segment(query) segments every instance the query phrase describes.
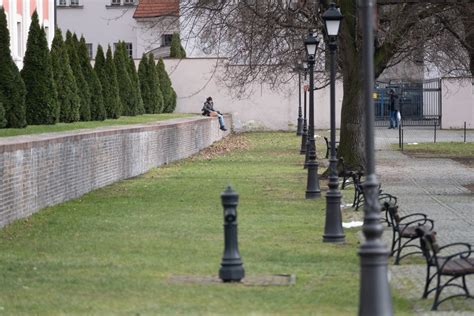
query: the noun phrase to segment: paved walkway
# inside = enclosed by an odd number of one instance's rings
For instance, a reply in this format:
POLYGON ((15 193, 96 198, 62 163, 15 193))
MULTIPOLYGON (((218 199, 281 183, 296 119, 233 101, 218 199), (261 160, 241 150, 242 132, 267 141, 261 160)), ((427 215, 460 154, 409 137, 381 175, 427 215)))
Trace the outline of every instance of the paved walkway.
MULTIPOLYGON (((474 245, 474 194, 462 185, 474 184, 474 169, 449 159, 439 159, 411 158, 398 151, 390 150, 389 145, 398 142, 398 132, 381 128, 376 131, 377 163, 377 172, 384 191, 396 195, 399 199, 401 213, 422 212, 428 214, 430 218, 434 219, 438 239, 441 245, 458 241, 465 241, 474 245)), ((419 300, 423 290, 425 274, 425 264, 404 263, 403 259, 400 266, 390 266, 392 284, 405 296, 416 301, 416 310, 421 315, 474 315, 474 300, 464 300, 458 301, 454 304, 449 301, 441 305, 439 309, 450 312, 434 313, 429 312, 433 299, 433 294, 426 300, 419 300)), ((437 131, 440 138, 444 141, 462 141, 462 131, 444 131, 437 131)), ((412 131, 414 142, 427 142, 431 136, 431 131, 424 130, 412 131)), ((391 239, 390 229, 383 235, 388 243, 391 239)), ((474 275, 469 280, 470 288, 474 293, 474 275)), ((468 137, 471 142, 474 138, 474 131, 470 131, 468 137)))

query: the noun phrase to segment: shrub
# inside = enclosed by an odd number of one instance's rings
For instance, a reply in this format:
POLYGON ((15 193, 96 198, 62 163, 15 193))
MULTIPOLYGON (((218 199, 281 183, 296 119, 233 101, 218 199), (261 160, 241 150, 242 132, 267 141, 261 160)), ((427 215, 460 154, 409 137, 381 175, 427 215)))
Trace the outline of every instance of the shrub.
POLYGON ((153 113, 163 113, 163 96, 161 90, 157 69, 157 67, 155 64, 155 59, 152 53, 151 55, 150 53, 148 62, 149 64, 149 77, 150 91, 152 100, 154 100, 153 113))
POLYGON ((2 103, 0 101, 0 128, 2 128, 6 126, 7 122, 5 118, 5 111, 2 103))
POLYGON ((106 116, 106 112, 102 93, 102 89, 101 84, 98 78, 91 65, 86 43, 84 38, 82 35, 78 44, 78 55, 82 73, 85 79, 87 77, 86 83, 88 86, 90 93, 90 110, 91 120, 105 120, 106 116))
POLYGON ((133 95, 132 87, 132 83, 131 79, 129 75, 129 64, 128 59, 129 59, 126 48, 124 43, 119 42, 116 47, 114 57, 114 61, 117 74, 117 78, 119 93, 120 98, 123 109, 123 115, 132 116, 137 114, 136 104, 133 95))
POLYGON ((174 33, 172 36, 170 51, 170 57, 175 58, 186 58, 186 53, 184 48, 182 47, 179 33, 174 33))
POLYGON ((144 107, 146 113, 150 113, 148 114, 154 113, 154 101, 151 94, 151 86, 150 88, 151 83, 149 80, 149 75, 150 71, 149 66, 148 59, 145 54, 143 54, 139 64, 138 70, 138 74, 140 85, 140 89, 144 107))
POLYGON ((143 114, 146 112, 145 111, 141 94, 139 78, 137 72, 134 60, 131 58, 129 58, 129 75, 131 79, 132 85, 132 91, 133 97, 134 107, 136 110, 136 114, 143 114))
POLYGON ((110 94, 108 94, 109 100, 107 101, 110 107, 107 111, 110 111, 110 117, 109 112, 107 117, 114 118, 118 118, 123 112, 123 105, 121 101, 117 77, 117 73, 111 48, 109 45, 106 56, 105 69, 105 73, 107 77, 102 80, 107 80, 110 84, 110 94))
POLYGON ((77 86, 70 63, 67 51, 63 41, 62 34, 60 29, 56 29, 51 50, 52 68, 58 95, 59 121, 68 123, 77 121, 81 118, 79 113, 81 100, 79 96, 79 92, 77 86))
POLYGON ((172 87, 171 81, 166 71, 163 60, 160 58, 158 62, 157 69, 161 91, 163 96, 163 113, 169 113, 173 112, 176 106, 176 95, 172 87))
POLYGON ((11 56, 10 47, 10 38, 7 26, 6 16, 3 8, 0 8, 0 102, 4 105, 2 106, 3 114, 0 118, 0 127, 4 127, 3 120, 6 120, 6 127, 21 128, 25 127, 27 123, 26 119, 25 96, 26 92, 24 83, 21 77, 18 69, 11 56))
POLYGON ((78 50, 79 43, 75 34, 74 35, 69 31, 67 31, 66 36, 65 45, 67 50, 71 68, 73 72, 75 78, 81 101, 80 104, 80 119, 83 121, 91 121, 91 111, 90 109, 91 97, 89 88, 82 71, 80 62, 77 50, 78 50))
POLYGON ((26 90, 26 97, 25 101, 26 107, 26 115, 28 124, 55 124, 58 120, 58 112, 57 94, 52 71, 51 59, 44 29, 40 27, 36 10, 32 16, 27 43, 27 47, 24 59, 24 65, 21 74, 25 84, 26 90))

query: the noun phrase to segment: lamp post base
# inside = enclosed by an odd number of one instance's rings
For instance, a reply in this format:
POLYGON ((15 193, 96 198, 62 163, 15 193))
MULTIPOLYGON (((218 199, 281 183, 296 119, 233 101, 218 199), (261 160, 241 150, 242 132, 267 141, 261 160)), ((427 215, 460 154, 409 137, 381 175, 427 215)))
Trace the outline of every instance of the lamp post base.
POLYGON ((308 170, 307 184, 307 188, 305 194, 305 198, 308 199, 315 199, 320 197, 321 196, 321 192, 319 184, 319 176, 317 172, 318 168, 318 163, 314 160, 309 160, 305 165, 305 166, 308 170))
POLYGON ((297 129, 296 134, 297 136, 301 136, 303 133, 303 118, 301 117, 299 117, 297 121, 297 129))

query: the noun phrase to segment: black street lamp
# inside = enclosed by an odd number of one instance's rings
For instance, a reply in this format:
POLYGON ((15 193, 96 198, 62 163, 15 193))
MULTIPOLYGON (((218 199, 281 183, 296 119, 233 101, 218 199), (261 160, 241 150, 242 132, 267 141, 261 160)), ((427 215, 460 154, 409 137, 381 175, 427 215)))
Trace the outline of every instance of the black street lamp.
POLYGON ((318 171, 318 164, 316 160, 316 147, 314 137, 314 68, 316 52, 319 44, 319 41, 311 31, 304 41, 308 58, 309 74, 309 124, 308 141, 309 147, 306 149, 309 150, 308 160, 305 165, 308 170, 306 195, 306 199, 312 199, 320 197, 321 193, 320 191, 318 171))
POLYGON ((374 137, 374 105, 372 97, 374 86, 374 34, 373 30, 374 12, 374 0, 361 0, 360 4, 363 41, 363 61, 364 77, 363 84, 365 108, 366 177, 364 184, 364 197, 365 195, 363 233, 366 239, 359 249, 361 269, 360 284, 359 316, 368 316, 393 315, 392 304, 387 272, 388 250, 381 238, 384 229, 381 223, 380 205, 378 199, 379 184, 375 172, 374 137))
POLYGON ((302 67, 301 62, 298 62, 296 69, 298 73, 298 92, 299 100, 298 105, 299 103, 298 110, 297 129, 297 136, 301 136, 303 133, 303 120, 301 102, 301 88, 302 90, 301 81, 301 75, 302 67))
POLYGON ((337 38, 339 31, 340 23, 343 17, 333 2, 331 3, 329 9, 324 13, 322 17, 325 23, 325 28, 330 54, 330 135, 331 149, 329 163, 329 178, 328 185, 329 189, 326 195, 326 217, 323 241, 333 243, 340 243, 345 241, 345 238, 342 226, 342 220, 340 204, 341 202, 341 193, 338 188, 339 184, 337 169, 336 144, 336 121, 335 98, 335 55, 337 48, 337 38))
MULTIPOLYGON (((307 88, 305 84, 304 91, 304 103, 303 101, 304 113, 303 123, 302 138, 300 152, 300 154, 306 154, 307 142, 307 92, 307 88)), ((308 64, 307 62, 303 62, 304 80, 304 82, 306 82, 308 69, 308 64)))

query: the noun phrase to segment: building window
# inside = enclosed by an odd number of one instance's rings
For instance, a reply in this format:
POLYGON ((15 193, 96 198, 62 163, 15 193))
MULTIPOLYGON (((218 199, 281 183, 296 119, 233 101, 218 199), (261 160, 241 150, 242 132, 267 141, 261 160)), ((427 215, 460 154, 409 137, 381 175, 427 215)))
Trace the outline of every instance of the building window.
POLYGON ((66 6, 67 5, 67 1, 65 0, 59 0, 58 3, 59 6, 66 6))
POLYGON ((124 5, 131 5, 135 4, 135 0, 124 0, 124 5))
POLYGON ((79 4, 79 0, 71 0, 70 3, 71 6, 78 6, 79 4))
POLYGON ((111 5, 120 5, 121 4, 121 0, 111 0, 111 5))
POLYGON ((172 36, 172 34, 166 34, 162 35, 162 45, 160 46, 164 47, 171 46, 172 36))
POLYGON ((91 43, 86 43, 87 50, 89 58, 89 59, 93 59, 93 44, 91 43))
MULTIPOLYGON (((130 58, 133 58, 133 47, 132 43, 125 43, 126 49, 128 54, 130 58)), ((114 50, 115 52, 118 44, 118 43, 114 43, 114 50)))

